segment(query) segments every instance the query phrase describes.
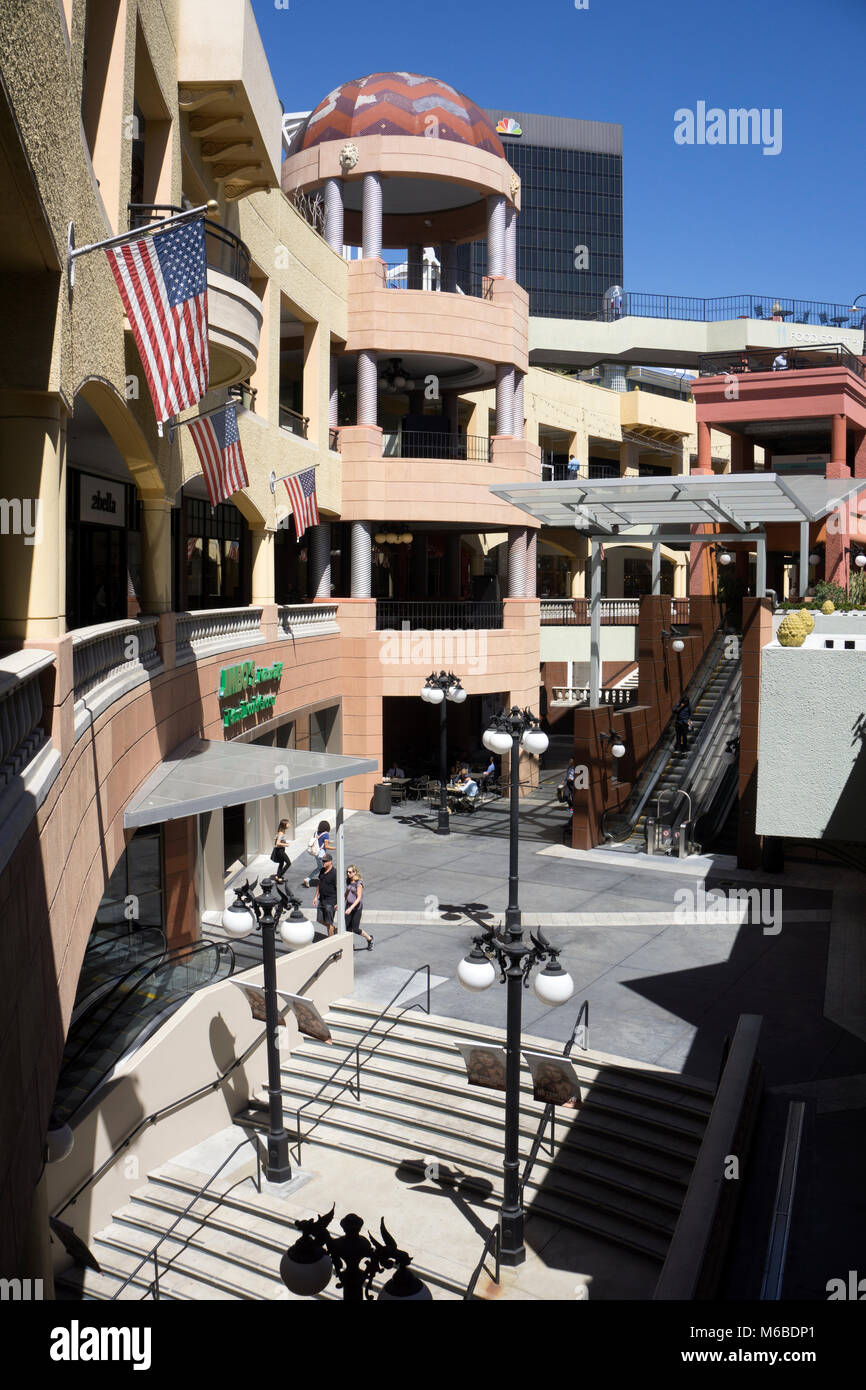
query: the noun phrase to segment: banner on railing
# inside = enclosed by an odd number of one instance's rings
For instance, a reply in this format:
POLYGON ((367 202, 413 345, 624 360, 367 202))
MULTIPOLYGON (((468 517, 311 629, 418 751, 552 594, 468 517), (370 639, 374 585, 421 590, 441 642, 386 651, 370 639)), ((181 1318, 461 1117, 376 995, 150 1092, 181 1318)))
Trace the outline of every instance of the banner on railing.
MULTIPOLYGON (((282 1016, 278 1017, 277 1027, 286 1027, 285 1011, 287 1007, 294 1015, 300 1032, 319 1041, 330 1043, 332 1039, 329 1029, 314 1003, 309 999, 286 992, 277 989, 276 995, 282 1006, 282 1016)), ((264 987, 236 982, 236 986, 244 995, 249 1003, 252 1017, 256 1021, 267 1022, 265 994, 264 987)))
POLYGON ((465 1064, 469 1084, 501 1091, 506 1091, 506 1053, 503 1048, 495 1046, 482 1046, 475 1044, 457 1044, 465 1064))
POLYGON ((571 1062, 565 1058, 542 1053, 524 1051, 523 1055, 532 1077, 534 1099, 540 1103, 556 1105, 571 1109, 579 1109, 582 1104, 579 1080, 571 1062))

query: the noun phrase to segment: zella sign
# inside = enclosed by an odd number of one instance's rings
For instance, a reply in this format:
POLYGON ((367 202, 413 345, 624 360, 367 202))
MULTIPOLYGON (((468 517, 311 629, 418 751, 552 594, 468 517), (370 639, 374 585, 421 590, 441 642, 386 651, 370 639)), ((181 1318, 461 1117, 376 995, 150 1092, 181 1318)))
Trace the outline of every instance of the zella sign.
POLYGON ((222 707, 224 729, 263 710, 271 709, 275 704, 276 690, 268 694, 255 692, 255 687, 263 685, 274 685, 278 688, 284 663, 278 662, 269 667, 259 668, 254 661, 248 661, 221 670, 218 697, 221 703, 234 697, 241 696, 240 701, 228 708, 222 707))

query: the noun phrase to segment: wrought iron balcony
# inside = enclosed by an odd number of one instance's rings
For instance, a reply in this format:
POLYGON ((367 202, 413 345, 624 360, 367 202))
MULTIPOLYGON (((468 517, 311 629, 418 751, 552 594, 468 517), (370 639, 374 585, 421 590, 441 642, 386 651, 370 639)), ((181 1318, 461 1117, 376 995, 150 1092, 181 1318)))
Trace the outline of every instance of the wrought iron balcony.
POLYGON ((405 431, 401 433, 383 434, 383 457, 438 459, 484 462, 490 462, 490 441, 486 437, 444 433, 433 431, 405 431))
MULTIPOLYGON (((226 275, 249 288, 251 259, 248 247, 237 235, 217 222, 210 219, 205 219, 207 266, 226 275)), ((183 207, 172 205, 157 205, 128 203, 129 230, 133 230, 186 211, 183 207)))
POLYGON ((844 367, 866 380, 866 369, 861 361, 846 345, 839 343, 816 346, 764 348, 735 350, 724 354, 705 355, 700 358, 699 373, 702 377, 799 370, 812 370, 831 367, 844 367))
POLYGON ((376 603, 376 630, 402 630, 405 624, 410 630, 497 630, 503 627, 503 602, 459 600, 410 601, 378 599, 376 603))
POLYGON ((299 437, 308 439, 309 418, 280 404, 279 409, 279 424, 281 428, 299 437))

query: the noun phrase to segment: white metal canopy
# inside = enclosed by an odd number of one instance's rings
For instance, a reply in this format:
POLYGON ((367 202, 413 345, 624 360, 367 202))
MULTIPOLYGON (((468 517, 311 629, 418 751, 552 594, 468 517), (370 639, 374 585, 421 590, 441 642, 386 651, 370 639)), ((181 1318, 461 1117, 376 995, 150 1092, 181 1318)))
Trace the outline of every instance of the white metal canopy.
POLYGON ((647 532, 645 540, 674 538, 672 529, 663 538, 661 528, 674 528, 687 533, 690 526, 712 524, 723 526, 728 533, 749 537, 765 524, 816 522, 866 488, 866 478, 829 480, 820 477, 759 472, 728 474, 699 474, 665 477, 595 479, 525 484, 491 488, 491 493, 525 511, 546 526, 574 527, 607 539, 640 528, 647 532))

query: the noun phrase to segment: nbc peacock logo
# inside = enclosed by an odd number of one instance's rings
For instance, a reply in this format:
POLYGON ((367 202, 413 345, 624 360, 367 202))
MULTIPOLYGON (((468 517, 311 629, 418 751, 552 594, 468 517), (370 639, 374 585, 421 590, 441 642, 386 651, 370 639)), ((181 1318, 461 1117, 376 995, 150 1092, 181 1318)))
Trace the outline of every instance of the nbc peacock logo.
POLYGON ((512 117, 503 117, 497 122, 496 129, 496 133, 514 136, 521 136, 523 133, 522 128, 518 122, 512 117))

